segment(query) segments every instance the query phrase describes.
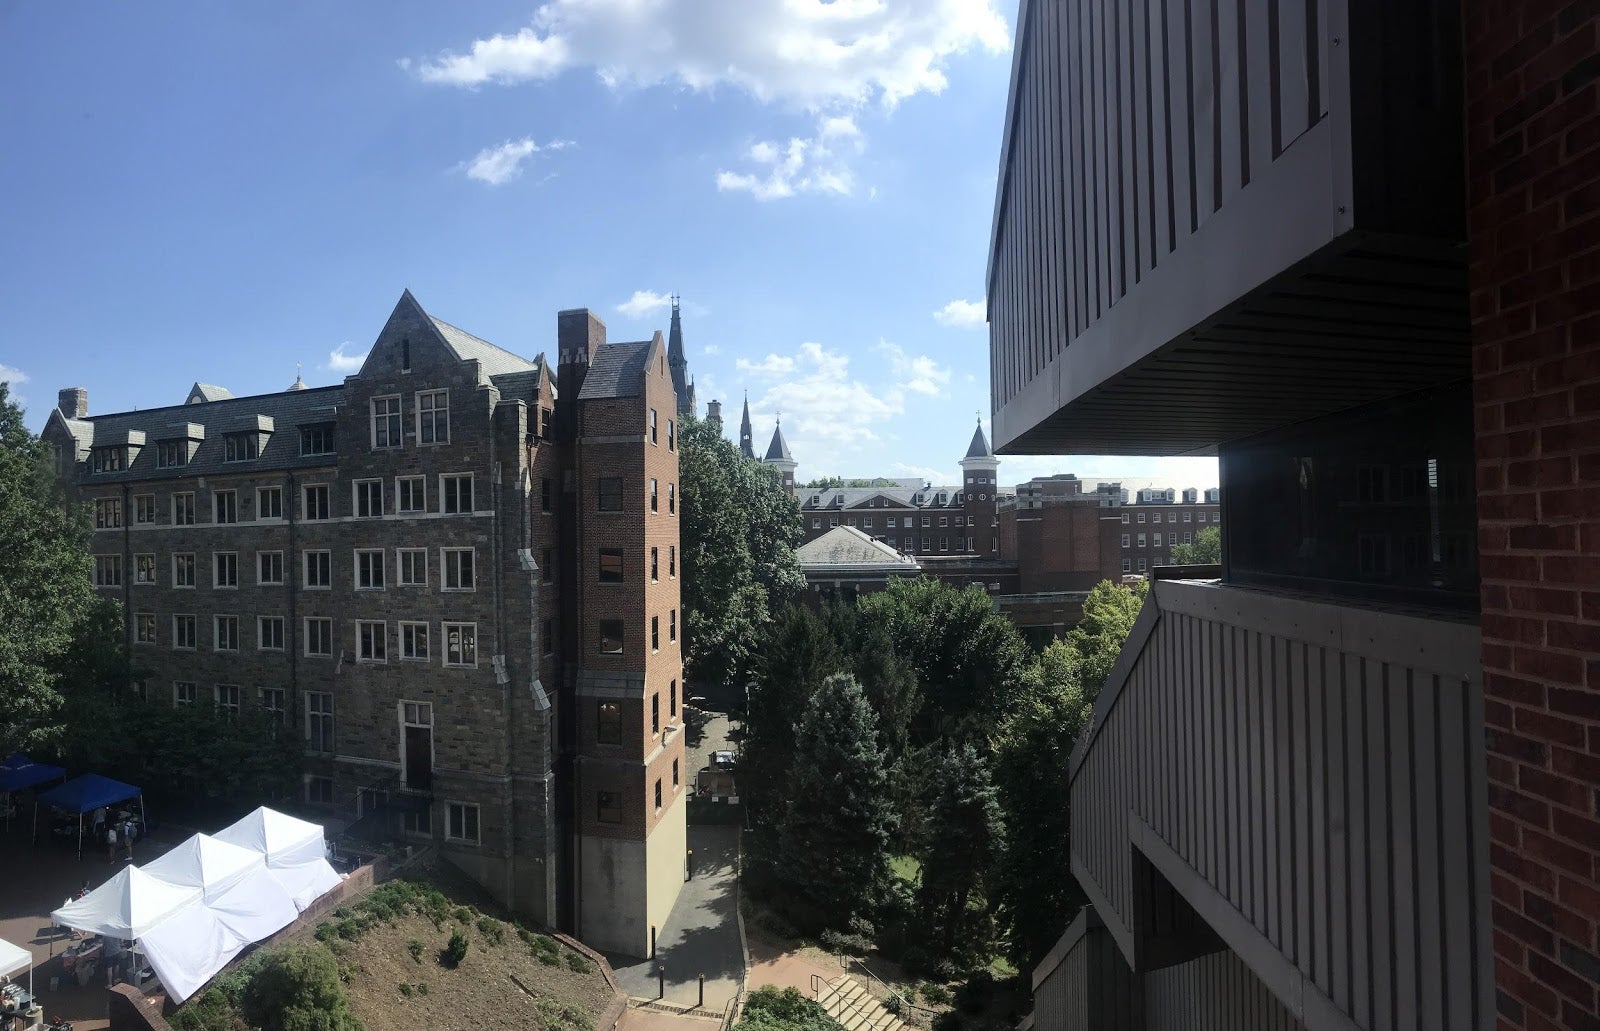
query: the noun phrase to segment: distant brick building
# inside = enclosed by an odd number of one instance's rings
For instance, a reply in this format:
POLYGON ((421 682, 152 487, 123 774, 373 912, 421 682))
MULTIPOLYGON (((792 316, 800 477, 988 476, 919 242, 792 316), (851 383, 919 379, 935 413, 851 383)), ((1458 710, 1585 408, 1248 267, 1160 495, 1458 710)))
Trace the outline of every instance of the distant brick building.
POLYGON ((603 323, 583 308, 558 315, 559 369, 509 353, 429 315, 405 292, 358 372, 337 386, 246 397, 197 383, 183 405, 91 417, 86 389, 66 389, 43 434, 56 450, 59 473, 93 509, 96 586, 123 606, 133 663, 150 674, 134 687, 149 703, 268 710, 306 739, 305 802, 335 812, 388 821, 398 834, 438 843, 444 855, 519 913, 573 930, 594 946, 644 956, 683 884, 686 815, 678 567, 677 390, 682 374, 681 328, 674 305, 671 349, 662 339, 608 344, 603 323))

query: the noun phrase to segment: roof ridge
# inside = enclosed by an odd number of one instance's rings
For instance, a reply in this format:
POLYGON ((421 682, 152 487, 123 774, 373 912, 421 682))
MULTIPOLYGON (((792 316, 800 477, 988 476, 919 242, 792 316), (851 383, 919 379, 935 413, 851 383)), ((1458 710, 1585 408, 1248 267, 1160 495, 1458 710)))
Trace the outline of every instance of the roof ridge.
POLYGON ((533 364, 536 360, 527 358, 498 345, 432 314, 423 309, 428 318, 439 326, 450 329, 474 341, 525 363, 533 364))

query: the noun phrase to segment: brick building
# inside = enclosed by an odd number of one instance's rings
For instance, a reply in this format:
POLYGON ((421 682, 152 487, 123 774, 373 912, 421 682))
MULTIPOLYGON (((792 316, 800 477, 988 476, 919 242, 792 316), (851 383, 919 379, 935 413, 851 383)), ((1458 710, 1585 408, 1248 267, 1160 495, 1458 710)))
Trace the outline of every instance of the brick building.
POLYGON ((602 322, 583 308, 558 315, 559 368, 515 355, 430 316, 407 291, 378 335, 360 371, 336 386, 245 397, 197 383, 183 405, 91 416, 86 389, 66 389, 43 434, 56 450, 59 472, 93 510, 96 585, 123 606, 132 661, 150 674, 135 687, 149 703, 268 709, 306 738, 305 801, 337 813, 379 819, 404 836, 436 842, 449 859, 522 915, 573 930, 594 946, 643 956, 683 883, 685 813, 677 521, 676 366, 663 339, 608 344, 602 322))

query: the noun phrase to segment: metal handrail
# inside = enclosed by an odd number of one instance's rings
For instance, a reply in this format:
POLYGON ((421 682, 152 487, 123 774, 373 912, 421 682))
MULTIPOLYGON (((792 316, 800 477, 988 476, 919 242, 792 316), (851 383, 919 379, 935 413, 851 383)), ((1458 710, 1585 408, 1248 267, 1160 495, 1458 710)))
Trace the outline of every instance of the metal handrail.
POLYGON ((903 1006, 930 1015, 935 1015, 940 1011, 912 1002, 901 993, 876 976, 867 965, 864 959, 840 954, 841 968, 849 971, 849 965, 853 963, 857 966, 903 1006))

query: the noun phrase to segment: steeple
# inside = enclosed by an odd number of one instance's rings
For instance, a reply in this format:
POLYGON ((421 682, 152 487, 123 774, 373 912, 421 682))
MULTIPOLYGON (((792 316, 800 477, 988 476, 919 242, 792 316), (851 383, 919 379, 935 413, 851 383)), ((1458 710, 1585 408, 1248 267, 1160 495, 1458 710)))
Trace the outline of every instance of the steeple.
POLYGON ((753 430, 751 424, 747 393, 744 399, 743 413, 741 423, 739 445, 741 453, 745 458, 753 459, 756 457, 753 448, 753 430))
POLYGON ((697 409, 693 384, 687 375, 687 361, 683 342, 680 311, 680 298, 674 294, 671 299, 671 317, 668 342, 668 362, 677 399, 677 408, 680 415, 693 415, 697 409))
POLYGON ((785 488, 793 495, 795 487, 795 472, 798 464, 793 458, 781 432, 781 418, 775 426, 774 433, 764 458, 764 463, 778 468, 782 476, 785 488))
POLYGON ((978 424, 965 457, 967 459, 991 459, 995 457, 984 434, 980 418, 978 424))

